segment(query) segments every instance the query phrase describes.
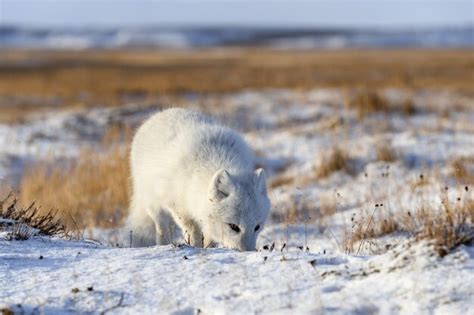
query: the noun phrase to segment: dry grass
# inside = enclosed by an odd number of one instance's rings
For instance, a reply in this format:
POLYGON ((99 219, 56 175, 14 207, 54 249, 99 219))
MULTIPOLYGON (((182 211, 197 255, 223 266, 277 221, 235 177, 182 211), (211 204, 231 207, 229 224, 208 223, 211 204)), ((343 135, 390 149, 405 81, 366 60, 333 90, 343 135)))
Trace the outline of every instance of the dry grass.
POLYGON ((3 315, 13 315, 15 314, 12 309, 7 306, 2 306, 0 309, 0 314, 3 315))
POLYGON ((376 145, 376 157, 378 161, 388 162, 392 162, 396 160, 397 159, 397 155, 394 149, 385 141, 379 141, 376 145))
POLYGON ((369 114, 377 112, 386 112, 390 110, 390 105, 388 101, 380 92, 367 89, 363 89, 356 92, 349 100, 346 104, 347 108, 356 110, 358 118, 362 119, 369 114))
POLYGON ((416 113, 416 106, 412 98, 406 98, 402 101, 393 101, 386 97, 383 92, 375 89, 367 88, 354 90, 356 91, 347 97, 346 106, 348 109, 352 109, 356 111, 358 119, 362 119, 370 114, 380 112, 398 112, 408 116, 416 113))
POLYGON ((466 185, 474 185, 474 157, 463 157, 455 159, 451 164, 452 172, 453 176, 459 184, 466 185))
POLYGON ((285 186, 293 184, 295 180, 294 176, 290 175, 286 173, 282 173, 270 179, 268 186, 271 188, 275 188, 283 186, 285 186))
POLYGON ((424 174, 420 174, 414 178, 411 182, 409 182, 412 189, 413 190, 415 190, 421 187, 422 187, 426 186, 430 184, 430 180, 428 176, 424 174))
POLYGON ((436 246, 439 253, 442 257, 461 244, 472 244, 474 241, 474 200, 470 199, 463 200, 459 199, 454 203, 449 202, 445 195, 439 208, 427 203, 424 203, 414 211, 404 211, 393 213, 384 208, 383 205, 377 204, 371 213, 358 221, 353 223, 351 231, 346 231, 345 244, 345 249, 349 252, 359 251, 364 242, 370 239, 396 233, 404 233, 419 239, 425 239, 432 240, 436 246))
POLYGON ((322 155, 319 165, 315 169, 315 175, 317 179, 325 178, 337 171, 345 170, 346 171, 351 172, 350 165, 350 160, 348 154, 338 146, 334 146, 328 153, 322 155))
POLYGON ((316 215, 312 215, 313 221, 317 224, 318 228, 321 232, 325 231, 328 227, 331 219, 337 211, 337 200, 333 193, 329 195, 320 195, 320 205, 319 210, 316 215))
POLYGON ((68 231, 64 223, 57 215, 56 211, 51 210, 44 212, 33 203, 26 207, 20 207, 18 204, 18 200, 11 192, 7 197, 0 201, 0 216, 4 219, 9 220, 12 226, 11 233, 11 239, 20 240, 25 240, 37 233, 41 235, 67 235, 68 231))
POLYGON ((414 102, 413 99, 408 98, 403 101, 400 107, 401 107, 401 112, 407 116, 409 116, 415 114, 417 110, 414 102))
POLYGON ((128 150, 125 146, 116 145, 109 148, 105 153, 99 153, 89 149, 82 152, 77 160, 66 165, 59 165, 52 163, 42 163, 33 167, 27 171, 22 180, 20 188, 22 203, 34 201, 43 207, 57 209, 60 217, 73 223, 79 228, 83 228, 92 226, 111 227, 117 226, 126 214, 129 201, 129 175, 128 150))
MULTIPOLYGON (((213 93, 236 91, 249 88, 285 88, 306 89, 318 87, 366 88, 376 91, 390 86, 410 90, 433 88, 454 89, 472 95, 472 74, 474 70, 474 55, 468 50, 401 50, 285 51, 276 51, 262 48, 250 49, 210 49, 194 51, 166 51, 152 50, 144 51, 130 50, 73 52, 69 51, 0 51, 0 111, 9 111, 9 120, 15 117, 13 108, 20 108, 24 111, 44 106, 56 106, 61 107, 76 106, 121 105, 129 98, 151 101, 156 100, 157 95, 176 95, 184 92, 213 93)), ((375 92, 358 98, 355 106, 361 107, 361 114, 385 108, 384 100, 375 92)), ((404 111, 409 112, 414 108, 407 101, 404 111)))

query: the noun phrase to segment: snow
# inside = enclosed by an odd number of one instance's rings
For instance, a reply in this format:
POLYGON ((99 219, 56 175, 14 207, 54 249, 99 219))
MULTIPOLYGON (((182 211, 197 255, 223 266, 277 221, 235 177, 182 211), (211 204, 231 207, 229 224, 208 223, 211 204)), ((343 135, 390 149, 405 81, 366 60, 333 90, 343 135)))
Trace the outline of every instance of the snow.
MULTIPOLYGON (((471 98, 444 91, 423 91, 410 96, 405 90, 387 89, 386 96, 396 101, 412 97, 418 109, 415 114, 407 116, 400 112, 374 113, 360 121, 355 112, 346 108, 342 90, 318 89, 313 91, 264 90, 183 98, 183 104, 211 113, 240 131, 258 154, 258 162, 268 171, 270 183, 285 177, 292 179, 269 189, 272 208, 269 220, 259 239, 257 252, 237 252, 221 248, 196 249, 180 245, 157 246, 148 248, 127 248, 127 240, 119 242, 123 247, 115 246, 116 235, 121 231, 92 229, 85 234, 86 239, 68 240, 55 237, 35 236, 26 241, 9 241, 6 232, 0 232, 0 309, 4 306, 20 313, 109 313, 238 314, 269 313, 286 314, 305 313, 364 314, 370 313, 435 314, 468 314, 473 307, 474 285, 474 247, 462 245, 441 259, 432 244, 403 234, 387 235, 364 242, 359 251, 349 251, 342 245, 353 224, 374 210, 392 213, 416 209, 422 204, 440 205, 440 192, 446 193, 450 201, 462 203, 474 198, 472 188, 467 191, 452 175, 452 161, 458 157, 474 157, 474 104, 471 98), (321 159, 336 144, 347 152, 353 173, 338 171, 325 178, 315 178, 314 173, 321 163, 321 159), (377 161, 376 146, 381 143, 389 144, 397 155, 393 162, 377 161), (298 215, 295 221, 288 220, 293 208, 298 215), (325 206, 335 211, 327 215, 320 213, 325 206), (454 101, 457 109, 445 113, 454 101), (418 185, 421 173, 427 184, 418 185)), ((110 127, 119 124, 135 128, 143 119, 169 102, 165 98, 155 106, 143 105, 63 111, 35 115, 18 124, 0 124, 0 184, 17 186, 25 166, 44 159, 74 159, 83 148, 92 147, 100 150, 101 139, 110 127)))
POLYGON ((195 314, 200 310, 203 314, 306 313, 424 313, 454 314, 468 313, 471 306, 470 298, 474 293, 474 249, 464 246, 442 259, 436 256, 430 244, 405 242, 384 254, 376 256, 356 256, 343 254, 335 250, 305 252, 294 248, 241 253, 225 249, 197 249, 172 245, 146 248, 117 248, 91 243, 36 237, 27 241, 0 241, 0 301, 16 310, 43 312, 49 314, 75 312, 99 312, 115 307, 112 313, 160 313, 195 314))

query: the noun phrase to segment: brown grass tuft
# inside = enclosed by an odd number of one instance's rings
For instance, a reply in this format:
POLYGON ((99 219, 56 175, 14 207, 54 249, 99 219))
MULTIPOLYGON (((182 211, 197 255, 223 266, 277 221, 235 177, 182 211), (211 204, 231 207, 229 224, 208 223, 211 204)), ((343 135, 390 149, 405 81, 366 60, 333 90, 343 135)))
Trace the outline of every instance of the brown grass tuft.
POLYGON ((384 141, 380 141, 380 142, 376 144, 376 151, 377 159, 378 161, 391 162, 395 161, 397 157, 397 155, 394 149, 388 144, 384 141))
POLYGON ((417 110, 415 104, 413 100, 409 98, 408 98, 404 100, 401 105, 401 109, 402 113, 406 115, 406 116, 410 116, 416 113, 417 110))
POLYGON ((18 204, 18 199, 11 192, 6 198, 0 201, 0 215, 7 223, 4 222, 0 225, 0 229, 2 224, 6 225, 12 225, 11 238, 17 240, 25 240, 37 233, 41 235, 55 235, 59 234, 67 236, 68 232, 63 222, 57 215, 57 211, 50 210, 46 212, 41 213, 40 209, 33 203, 26 207, 20 207, 18 204))
POLYGON ((464 200, 460 200, 451 204, 445 196, 439 208, 426 203, 422 205, 414 211, 404 211, 400 213, 392 213, 379 205, 376 206, 370 215, 365 217, 354 224, 350 232, 346 232, 345 243, 346 250, 350 252, 359 251, 364 242, 370 239, 398 232, 405 233, 419 239, 425 239, 432 240, 436 246, 438 252, 441 257, 445 255, 458 246, 464 244, 472 244, 474 241, 474 200, 470 199, 464 200))
POLYGON ((329 225, 329 222, 332 217, 337 211, 337 200, 334 195, 321 195, 320 200, 320 205, 319 210, 316 215, 312 215, 313 220, 317 225, 320 231, 324 231, 329 225))
POLYGON ((3 315, 13 315, 15 314, 12 309, 7 306, 2 306, 0 309, 0 314, 3 315))
POLYGON ((474 157, 462 157, 454 160, 451 165, 453 177, 457 180, 459 184, 466 185, 474 185, 474 157))
POLYGON ((71 219, 81 228, 92 226, 113 227, 120 223, 127 211, 129 200, 129 178, 128 149, 123 146, 115 145, 102 154, 89 149, 82 152, 77 160, 66 165, 60 165, 48 162, 39 164, 28 170, 22 179, 20 188, 22 204, 32 200, 46 208, 58 209, 58 215, 69 223, 71 219))
POLYGON ((320 163, 318 167, 316 168, 315 173, 316 178, 325 178, 334 172, 342 170, 350 171, 349 162, 350 161, 347 152, 343 151, 340 147, 334 146, 329 153, 322 155, 320 163))
POLYGON ((357 115, 359 119, 363 119, 365 117, 369 114, 377 112, 385 112, 390 109, 390 105, 388 101, 380 92, 367 89, 358 90, 355 95, 351 97, 347 104, 347 108, 353 109, 357 111, 357 115))
POLYGON ((364 89, 359 89, 350 97, 346 103, 347 108, 355 110, 359 119, 364 119, 367 115, 378 112, 397 112, 409 116, 416 113, 416 107, 412 98, 406 98, 402 101, 394 101, 384 96, 383 92, 378 90, 364 89))
POLYGON ((272 178, 271 179, 269 182, 269 187, 271 188, 275 188, 288 185, 293 184, 295 179, 294 176, 288 174, 282 173, 284 174, 281 174, 272 178))
POLYGON ((429 179, 425 174, 419 174, 415 179, 410 182, 410 184, 413 190, 416 190, 417 188, 426 186, 430 184, 430 180, 429 179))

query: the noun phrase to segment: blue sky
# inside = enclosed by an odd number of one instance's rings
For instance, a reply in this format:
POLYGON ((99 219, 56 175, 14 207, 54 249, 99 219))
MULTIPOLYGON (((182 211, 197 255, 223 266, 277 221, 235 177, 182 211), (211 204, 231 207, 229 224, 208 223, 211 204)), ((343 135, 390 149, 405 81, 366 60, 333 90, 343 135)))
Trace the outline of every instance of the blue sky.
POLYGON ((396 27, 423 27, 473 24, 474 18, 474 0, 338 0, 302 1, 296 0, 266 1, 223 0, 219 1, 179 0, 172 1, 110 0, 0 0, 0 24, 8 24, 29 26, 54 27, 73 26, 77 27, 98 26, 188 25, 197 25, 288 26, 312 26, 365 27, 369 26, 396 27))

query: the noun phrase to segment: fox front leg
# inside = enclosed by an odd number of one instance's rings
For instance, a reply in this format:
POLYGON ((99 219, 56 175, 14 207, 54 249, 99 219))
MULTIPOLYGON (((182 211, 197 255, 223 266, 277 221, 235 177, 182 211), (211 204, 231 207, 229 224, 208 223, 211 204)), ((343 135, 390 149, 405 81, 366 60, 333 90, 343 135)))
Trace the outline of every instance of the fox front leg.
POLYGON ((181 227, 182 229, 184 238, 186 243, 194 247, 200 247, 202 248, 204 244, 204 239, 202 231, 200 227, 194 220, 190 219, 184 219, 186 220, 182 220, 183 226, 181 227))

